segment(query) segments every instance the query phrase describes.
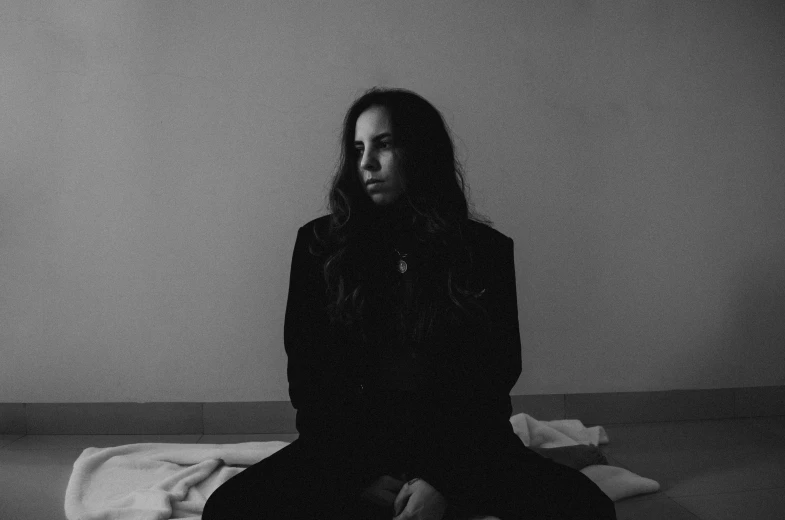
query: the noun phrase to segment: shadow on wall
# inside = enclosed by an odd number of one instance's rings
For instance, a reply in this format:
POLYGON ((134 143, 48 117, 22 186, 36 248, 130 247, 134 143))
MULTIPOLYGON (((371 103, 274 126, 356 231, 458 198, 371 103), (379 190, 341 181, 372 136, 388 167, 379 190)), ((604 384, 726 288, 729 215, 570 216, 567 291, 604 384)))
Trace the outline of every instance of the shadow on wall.
POLYGON ((728 386, 728 382, 733 382, 740 386, 764 386, 785 384, 785 258, 777 257, 776 248, 771 248, 768 254, 763 253, 751 258, 735 271, 729 285, 732 291, 728 301, 725 315, 727 320, 719 324, 715 332, 704 338, 705 348, 700 350, 707 354, 695 368, 697 381, 713 384, 715 379, 718 386, 728 386))

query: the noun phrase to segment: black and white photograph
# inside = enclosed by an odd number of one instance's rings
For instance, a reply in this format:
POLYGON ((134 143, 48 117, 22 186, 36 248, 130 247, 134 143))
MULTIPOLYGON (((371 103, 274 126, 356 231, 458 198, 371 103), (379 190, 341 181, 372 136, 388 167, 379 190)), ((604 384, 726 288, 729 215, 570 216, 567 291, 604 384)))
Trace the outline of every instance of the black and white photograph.
POLYGON ((785 1, 769 0, 0 0, 0 520, 782 520, 785 507, 785 1))

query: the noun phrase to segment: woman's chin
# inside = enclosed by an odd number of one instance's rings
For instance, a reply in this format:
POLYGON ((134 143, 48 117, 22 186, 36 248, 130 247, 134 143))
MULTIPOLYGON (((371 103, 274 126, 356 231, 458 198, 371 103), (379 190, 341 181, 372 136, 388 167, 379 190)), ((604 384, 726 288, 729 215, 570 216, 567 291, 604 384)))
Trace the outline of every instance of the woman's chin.
POLYGON ((398 197, 392 197, 387 194, 383 194, 379 193, 380 194, 371 194, 370 197, 373 202, 376 206, 383 207, 389 206, 395 203, 398 197))

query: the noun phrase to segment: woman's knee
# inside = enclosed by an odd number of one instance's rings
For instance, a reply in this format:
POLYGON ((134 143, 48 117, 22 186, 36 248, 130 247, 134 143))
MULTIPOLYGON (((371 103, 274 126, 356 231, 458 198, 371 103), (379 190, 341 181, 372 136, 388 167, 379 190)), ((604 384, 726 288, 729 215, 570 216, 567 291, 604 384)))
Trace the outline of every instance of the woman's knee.
POLYGON ((532 493, 524 493, 524 500, 517 506, 531 511, 535 510, 544 518, 557 518, 567 520, 616 520, 614 503, 592 480, 579 471, 569 467, 549 461, 539 470, 528 476, 528 485, 523 489, 530 489, 532 493))
POLYGON ((229 493, 225 484, 219 487, 208 497, 202 512, 202 520, 226 520, 231 518, 233 507, 231 507, 231 503, 228 499, 229 493))
POLYGON ((208 498, 203 509, 202 520, 227 520, 261 514, 266 507, 274 503, 275 498, 281 499, 293 482, 299 482, 291 473, 309 471, 300 459, 300 454, 296 447, 291 448, 287 447, 250 467, 238 473, 219 486, 208 498))
POLYGON ((615 504, 595 483, 584 474, 577 472, 579 476, 576 483, 576 491, 573 496, 573 504, 572 508, 573 516, 569 517, 578 520, 616 520, 615 504))

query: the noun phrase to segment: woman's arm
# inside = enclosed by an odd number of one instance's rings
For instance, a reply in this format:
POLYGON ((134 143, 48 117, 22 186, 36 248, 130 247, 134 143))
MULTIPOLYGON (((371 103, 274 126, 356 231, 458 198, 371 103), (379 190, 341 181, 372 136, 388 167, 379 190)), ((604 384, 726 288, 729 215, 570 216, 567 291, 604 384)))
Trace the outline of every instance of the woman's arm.
POLYGON ((324 285, 321 279, 320 260, 309 253, 308 246, 311 231, 308 226, 303 226, 298 231, 292 258, 284 327, 284 346, 288 357, 287 372, 290 399, 292 404, 298 411, 297 427, 302 435, 301 412, 305 411, 307 415, 322 414, 326 412, 335 389, 331 389, 325 380, 326 360, 325 352, 329 347, 328 324, 325 309, 324 285))
POLYGON ((501 240, 490 246, 478 257, 476 270, 481 271, 485 290, 477 301, 487 312, 490 319, 490 331, 481 335, 463 334, 459 331, 448 331, 445 345, 442 351, 442 384, 458 405, 465 404, 466 399, 479 401, 483 399, 506 399, 521 374, 522 366, 514 256, 514 241, 504 235, 501 240))

